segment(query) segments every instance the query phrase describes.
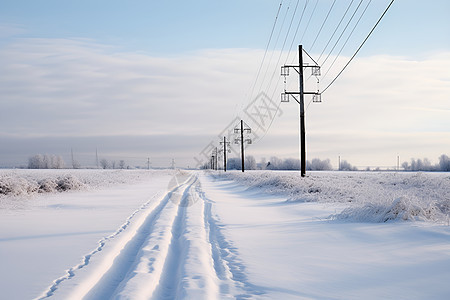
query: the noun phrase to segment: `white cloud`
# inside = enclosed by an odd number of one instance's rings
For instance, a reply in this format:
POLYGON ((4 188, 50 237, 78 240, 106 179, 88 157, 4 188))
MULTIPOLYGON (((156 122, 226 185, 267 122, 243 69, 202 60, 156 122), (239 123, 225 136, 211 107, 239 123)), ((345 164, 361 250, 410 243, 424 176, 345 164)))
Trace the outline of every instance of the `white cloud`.
POLYGON ((0 23, 0 38, 7 38, 26 33, 27 32, 26 28, 22 25, 17 24, 13 24, 9 23, 10 24, 4 23, 0 23))
POLYGON ((0 89, 4 104, 9 111, 2 116, 2 133, 25 135, 103 135, 128 134, 132 135, 180 132, 190 133, 208 131, 231 118, 235 106, 240 100, 255 67, 252 58, 260 54, 260 51, 216 50, 170 58, 158 57, 132 53, 114 53, 114 49, 83 40, 49 39, 22 39, 1 49, 1 62, 0 89))
MULTIPOLYGON (((176 56, 156 57, 141 53, 120 52, 112 47, 81 39, 16 39, 0 49, 0 90, 2 109, 0 113, 0 135, 7 136, 162 136, 201 136, 198 152, 209 142, 204 137, 210 135, 212 141, 227 126, 237 112, 247 105, 259 91, 259 87, 277 102, 284 85, 274 58, 269 68, 263 67, 260 79, 265 78, 265 82, 258 81, 254 93, 251 93, 255 74, 263 54, 260 50, 238 49, 208 50, 176 56)), ((381 165, 392 164, 392 157, 428 157, 433 159, 450 149, 450 74, 450 53, 438 53, 425 59, 415 60, 407 57, 377 56, 356 58, 345 72, 322 97, 323 103, 310 105, 307 112, 308 157, 333 158, 340 155, 357 165, 381 165)), ((294 103, 282 103, 283 115, 274 121, 267 136, 248 150, 258 156, 295 156, 298 148, 298 105, 294 103)), ((337 61, 336 66, 320 84, 322 89, 349 58, 342 57, 337 61)), ((298 81, 294 73, 287 81, 286 89, 295 89, 298 81)), ((310 80, 307 89, 316 89, 316 83, 310 80)), ((163 155, 168 151, 157 148, 163 155)))

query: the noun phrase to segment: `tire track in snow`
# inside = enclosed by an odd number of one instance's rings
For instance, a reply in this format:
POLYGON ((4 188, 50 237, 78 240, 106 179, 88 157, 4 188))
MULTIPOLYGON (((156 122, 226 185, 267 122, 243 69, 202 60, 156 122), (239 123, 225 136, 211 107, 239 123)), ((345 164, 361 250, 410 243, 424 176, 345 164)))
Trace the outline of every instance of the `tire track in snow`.
POLYGON ((212 215, 212 206, 214 201, 208 199, 203 191, 199 189, 198 193, 204 203, 204 221, 208 235, 208 239, 211 246, 212 256, 215 272, 219 280, 221 299, 227 298, 234 299, 251 299, 256 296, 260 296, 264 294, 263 290, 249 281, 246 274, 246 267, 239 257, 238 249, 226 238, 222 231, 223 225, 212 215))
POLYGON ((140 212, 148 208, 148 207, 153 201, 153 200, 161 195, 161 192, 159 192, 153 196, 145 203, 138 209, 131 214, 125 221, 114 233, 109 236, 103 238, 98 242, 98 246, 94 250, 82 257, 81 263, 66 270, 66 274, 54 280, 51 286, 38 297, 34 299, 40 300, 48 298, 53 295, 58 288, 61 283, 72 278, 76 275, 76 271, 81 269, 87 266, 91 260, 92 256, 103 250, 104 247, 107 242, 115 238, 126 229, 130 224, 132 219, 140 212))
POLYGON ((219 299, 218 278, 214 271, 211 247, 208 241, 206 229, 204 221, 204 203, 199 196, 198 191, 200 188, 200 182, 197 177, 196 180, 184 193, 179 206, 176 219, 172 231, 172 237, 168 254, 159 284, 153 296, 153 299, 219 299))
POLYGON ((177 207, 172 202, 174 197, 177 195, 179 190, 186 189, 192 180, 192 176, 183 183, 173 188, 164 198, 147 216, 143 222, 132 236, 127 240, 125 245, 113 253, 114 257, 104 259, 111 262, 108 266, 100 269, 98 273, 85 281, 85 285, 78 291, 73 294, 72 299, 109 299, 120 293, 120 290, 130 278, 130 273, 133 277, 133 268, 137 265, 139 261, 138 257, 142 256, 142 250, 145 244, 149 239, 155 230, 155 226, 161 218, 161 214, 169 218, 172 213, 172 207, 177 207))
MULTIPOLYGON (((264 293, 249 282, 245 272, 245 266, 239 258, 238 251, 223 233, 223 226, 212 213, 213 201, 207 198, 202 189, 198 175, 191 175, 187 180, 170 190, 161 201, 150 204, 151 199, 130 216, 127 220, 110 238, 114 238, 128 228, 105 255, 99 257, 94 269, 83 280, 67 298, 72 299, 218 299, 247 299, 264 293), (138 220, 130 222, 140 210, 147 210, 146 215, 142 214, 138 220)), ((84 266, 88 265, 90 257, 102 249, 105 241, 101 240, 98 248, 84 257, 84 266)), ((57 280, 49 290, 48 297, 52 295, 60 283, 57 280)), ((71 273, 76 267, 69 269, 67 276, 70 280, 71 273)))
MULTIPOLYGON (((143 246, 137 258, 134 266, 115 294, 116 298, 139 299, 148 299, 159 293, 160 287, 166 285, 162 282, 167 275, 171 281, 171 286, 178 288, 179 278, 179 272, 173 271, 174 267, 178 270, 183 264, 184 255, 181 254, 183 248, 178 241, 180 234, 185 226, 184 221, 186 198, 190 191, 192 185, 197 181, 197 177, 191 177, 182 193, 175 193, 170 199, 171 203, 171 207, 167 207, 162 215, 156 222, 154 226, 153 231, 149 236, 147 241, 143 246)), ((161 299, 157 295, 156 299, 161 299)))

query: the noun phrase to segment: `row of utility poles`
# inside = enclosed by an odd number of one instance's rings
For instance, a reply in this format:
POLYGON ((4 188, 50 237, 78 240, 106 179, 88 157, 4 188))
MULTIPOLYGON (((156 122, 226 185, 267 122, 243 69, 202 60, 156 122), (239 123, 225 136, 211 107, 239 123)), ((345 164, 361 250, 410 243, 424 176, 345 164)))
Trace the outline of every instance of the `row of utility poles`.
MULTIPOLYGON (((233 129, 235 134, 240 134, 240 138, 235 139, 235 144, 241 144, 241 169, 243 173, 245 170, 245 157, 244 148, 245 150, 244 144, 246 143, 251 145, 252 141, 249 137, 244 139, 244 133, 251 133, 251 128, 241 119, 240 125, 233 129)), ((225 173, 227 170, 227 153, 231 152, 230 148, 230 141, 227 141, 227 138, 224 136, 222 141, 220 143, 223 147, 223 156, 224 160, 223 164, 225 173)), ((212 152, 210 164, 210 168, 214 170, 218 170, 218 152, 219 152, 217 147, 215 147, 212 152)))
MULTIPOLYGON (((291 97, 299 104, 300 126, 300 156, 301 168, 300 173, 302 177, 306 177, 306 139, 305 116, 305 110, 304 95, 312 95, 312 102, 321 102, 321 95, 318 90, 314 92, 306 91, 304 89, 304 68, 311 68, 311 76, 320 77, 320 67, 309 54, 304 51, 302 45, 298 45, 299 57, 299 61, 298 65, 285 65, 281 67, 281 76, 285 76, 285 84, 286 82, 286 77, 289 76, 289 70, 294 69, 299 75, 299 91, 286 91, 286 87, 281 96, 281 102, 288 102, 291 97), (312 62, 312 64, 305 64, 303 58, 303 53, 305 52, 312 62)), ((240 140, 236 138, 235 143, 241 143, 241 150, 242 172, 244 172, 244 142, 251 144, 251 139, 244 140, 244 132, 250 133, 251 131, 250 127, 241 120, 240 124, 240 128, 238 127, 234 129, 234 133, 240 133, 240 140)), ((216 146, 211 157, 211 168, 217 171, 218 151, 216 146)), ((230 144, 226 140, 226 136, 221 144, 223 145, 224 161, 224 172, 227 168, 226 163, 226 146, 230 144)))

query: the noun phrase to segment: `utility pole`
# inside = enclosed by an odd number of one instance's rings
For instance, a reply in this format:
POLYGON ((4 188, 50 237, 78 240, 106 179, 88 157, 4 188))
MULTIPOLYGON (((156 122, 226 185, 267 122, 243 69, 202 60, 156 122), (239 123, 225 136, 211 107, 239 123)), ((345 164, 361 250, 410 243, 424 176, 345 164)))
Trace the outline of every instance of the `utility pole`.
POLYGON ((215 170, 218 170, 218 149, 219 148, 215 147, 215 170))
POLYGON ((244 171, 244 140, 243 135, 244 131, 243 124, 243 120, 241 120, 241 127, 240 131, 241 135, 241 161, 242 166, 241 168, 243 173, 244 171))
POLYGON ((313 95, 313 102, 321 102, 320 95, 322 95, 318 92, 305 92, 304 89, 303 69, 306 67, 312 68, 312 75, 316 76, 316 77, 320 75, 320 68, 316 62, 308 55, 314 63, 314 65, 304 65, 303 60, 303 51, 302 45, 299 45, 299 65, 285 65, 281 67, 281 75, 285 77, 289 75, 289 68, 293 68, 299 75, 299 92, 288 92, 285 90, 281 95, 281 102, 289 102, 289 96, 291 96, 297 101, 300 106, 300 139, 301 147, 300 151, 301 171, 301 176, 305 178, 306 172, 306 140, 305 119, 304 96, 306 94, 313 95), (298 99, 293 95, 299 95, 299 99, 298 99))
POLYGON ((212 152, 211 161, 211 168, 214 170, 218 170, 218 149, 219 148, 215 147, 212 152))
POLYGON ((224 135, 223 142, 220 142, 220 144, 223 144, 224 160, 224 172, 228 171, 227 170, 227 160, 226 156, 227 150, 227 143, 228 145, 231 143, 226 141, 226 137, 224 135))
MULTIPOLYGON (((240 122, 240 128, 235 128, 234 131, 236 133, 240 132, 240 136, 241 136, 240 140, 241 146, 241 156, 242 172, 244 172, 244 156, 245 158, 244 151, 244 142, 246 142, 249 144, 253 143, 252 142, 251 139, 248 139, 244 140, 244 131, 246 131, 249 133, 251 133, 251 128, 246 124, 245 124, 247 128, 244 128, 244 122, 242 119, 240 122)), ((236 138, 235 143, 239 143, 239 140, 237 139, 236 138)))
POLYGON ((174 159, 172 159, 171 168, 174 169, 175 169, 175 163, 174 159))
POLYGON ((98 154, 98 150, 96 147, 96 165, 97 169, 99 169, 99 165, 98 154))
POLYGON ((74 170, 75 168, 75 164, 74 159, 73 148, 71 148, 71 156, 72 166, 74 170))
POLYGON ((150 158, 147 159, 148 170, 150 170, 150 158))

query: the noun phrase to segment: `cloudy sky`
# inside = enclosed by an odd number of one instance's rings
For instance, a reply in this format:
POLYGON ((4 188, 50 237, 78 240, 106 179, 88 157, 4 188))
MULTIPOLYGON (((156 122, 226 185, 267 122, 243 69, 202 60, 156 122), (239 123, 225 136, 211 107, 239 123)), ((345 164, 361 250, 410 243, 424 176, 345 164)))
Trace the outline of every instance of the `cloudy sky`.
MULTIPOLYGON (((224 135, 231 139, 234 127, 241 118, 253 129, 250 137, 253 141, 246 151, 257 158, 298 157, 298 103, 280 103, 280 93, 285 90, 294 91, 299 87, 295 70, 286 78, 280 76, 280 65, 298 63, 298 45, 302 44, 306 51, 322 67, 319 81, 305 69, 306 90, 321 91, 332 81, 360 45, 391 0, 298 0, 287 1, 236 0, 219 2, 205 1, 19 1, 1 0, 0 8, 0 167, 25 166, 29 157, 36 153, 62 155, 68 165, 72 154, 83 165, 94 165, 96 148, 100 158, 125 161, 131 165, 146 165, 148 156, 155 167, 169 166, 173 158, 178 167, 193 167, 206 158, 224 135)), ((441 153, 450 155, 450 27, 449 1, 396 0, 356 57, 342 74, 322 95, 322 103, 312 103, 308 95, 306 118, 308 158, 329 158, 335 167, 339 156, 357 166, 395 166, 399 155, 401 162, 426 157, 436 164, 441 153)), ((312 64, 312 60, 305 55, 305 62, 312 64)))

